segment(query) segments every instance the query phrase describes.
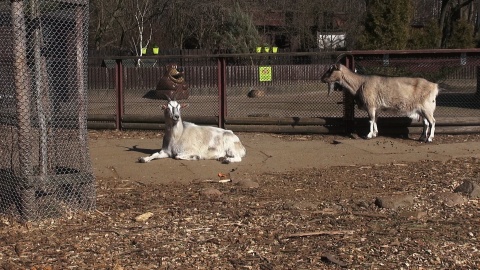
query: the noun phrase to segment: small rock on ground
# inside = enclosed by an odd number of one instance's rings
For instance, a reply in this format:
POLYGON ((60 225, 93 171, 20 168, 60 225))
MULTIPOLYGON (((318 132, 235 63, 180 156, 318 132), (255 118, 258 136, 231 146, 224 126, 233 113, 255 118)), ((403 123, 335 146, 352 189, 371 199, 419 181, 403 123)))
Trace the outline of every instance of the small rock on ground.
POLYGON ((244 179, 240 180, 235 180, 234 183, 238 186, 244 188, 259 188, 259 183, 249 179, 244 179))
POLYGON ((219 190, 215 188, 205 188, 207 189, 203 189, 200 193, 205 196, 210 197, 215 197, 223 195, 223 193, 219 190))
POLYGON ((403 207, 407 207, 412 206, 414 202, 414 198, 412 195, 408 194, 404 194, 400 195, 395 195, 389 196, 377 197, 374 204, 381 208, 393 209, 397 209, 403 207))
POLYGON ((423 211, 405 211, 400 213, 399 212, 399 217, 401 217, 407 219, 412 219, 417 220, 422 219, 427 216, 427 212, 423 211))
POLYGON ((283 207, 286 210, 312 210, 317 209, 318 205, 314 203, 309 201, 298 201, 296 202, 286 202, 283 207))
POLYGON ((459 193, 461 193, 468 196, 473 199, 480 198, 480 185, 472 181, 468 180, 464 181, 464 182, 454 189, 454 192, 459 193))
POLYGON ((446 205, 446 206, 451 207, 463 204, 466 202, 466 198, 461 195, 462 194, 456 193, 447 192, 443 192, 435 195, 435 199, 441 202, 446 205))

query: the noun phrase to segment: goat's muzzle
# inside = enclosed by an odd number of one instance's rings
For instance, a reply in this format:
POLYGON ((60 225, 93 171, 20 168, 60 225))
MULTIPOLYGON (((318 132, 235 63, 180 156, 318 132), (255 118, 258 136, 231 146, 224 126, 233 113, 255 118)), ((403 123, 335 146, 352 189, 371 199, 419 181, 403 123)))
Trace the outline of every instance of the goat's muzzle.
POLYGON ((328 84, 328 97, 332 93, 335 87, 335 82, 334 82, 329 79, 330 73, 328 70, 321 78, 321 81, 328 84))
POLYGON ((331 65, 327 71, 322 75, 321 80, 323 83, 327 83, 328 85, 328 96, 337 88, 336 85, 336 81, 333 75, 334 75, 334 72, 338 70, 337 66, 335 65, 331 65))

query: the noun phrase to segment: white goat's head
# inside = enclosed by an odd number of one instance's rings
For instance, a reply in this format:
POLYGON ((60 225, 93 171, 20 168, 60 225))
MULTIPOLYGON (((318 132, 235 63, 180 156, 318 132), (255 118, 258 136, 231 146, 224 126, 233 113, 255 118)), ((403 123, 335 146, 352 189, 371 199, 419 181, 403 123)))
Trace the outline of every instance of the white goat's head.
POLYGON ((169 100, 167 104, 168 105, 163 105, 162 108, 164 111, 165 121, 171 121, 176 122, 180 120, 181 116, 180 109, 189 106, 186 104, 181 104, 174 100, 169 100))
POLYGON ((328 84, 328 94, 329 96, 334 89, 335 89, 335 85, 339 83, 342 79, 342 68, 346 68, 340 64, 334 64, 329 67, 329 69, 321 76, 321 81, 328 84))

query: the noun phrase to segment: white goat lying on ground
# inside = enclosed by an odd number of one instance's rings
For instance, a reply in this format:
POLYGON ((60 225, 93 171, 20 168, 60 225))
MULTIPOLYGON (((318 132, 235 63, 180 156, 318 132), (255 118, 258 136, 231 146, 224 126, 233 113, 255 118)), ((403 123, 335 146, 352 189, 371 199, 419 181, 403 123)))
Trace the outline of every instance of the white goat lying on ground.
POLYGON ((389 77, 372 75, 368 76, 356 74, 343 65, 339 64, 334 64, 322 75, 321 81, 329 84, 329 93, 333 87, 333 84, 337 83, 347 90, 354 96, 359 108, 367 111, 370 119, 370 131, 366 138, 376 137, 378 133, 377 124, 377 116, 376 111, 380 109, 391 109, 405 114, 413 119, 423 119, 424 124, 422 134, 420 139, 429 142, 433 140, 435 128, 435 120, 433 116, 436 106, 436 100, 439 90, 438 85, 421 78, 397 77, 389 77))
POLYGON ((165 132, 161 151, 155 153, 150 156, 140 158, 139 162, 145 163, 154 159, 158 159, 170 157, 175 159, 190 160, 213 159, 219 160, 225 163, 236 162, 240 162, 247 152, 239 139, 232 131, 210 126, 201 126, 188 122, 183 122, 180 113, 180 108, 187 106, 184 104, 180 104, 176 101, 169 101, 167 105, 162 106, 165 117, 165 132))

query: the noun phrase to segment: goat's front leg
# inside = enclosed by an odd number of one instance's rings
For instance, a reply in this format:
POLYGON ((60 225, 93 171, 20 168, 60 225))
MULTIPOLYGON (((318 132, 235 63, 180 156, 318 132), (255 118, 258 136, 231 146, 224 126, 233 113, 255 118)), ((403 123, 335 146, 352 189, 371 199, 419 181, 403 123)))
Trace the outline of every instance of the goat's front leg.
POLYGON ((155 153, 149 156, 145 157, 142 157, 137 160, 141 163, 146 163, 151 161, 155 159, 157 159, 166 158, 170 156, 170 155, 163 150, 160 151, 155 153))
POLYGON ((433 120, 430 124, 430 134, 427 140, 427 142, 432 142, 434 137, 435 129, 435 120, 433 120))
POLYGON ((369 139, 376 137, 377 137, 378 131, 376 120, 377 120, 375 109, 370 109, 368 112, 370 120, 369 119, 370 127, 370 131, 367 136, 368 140, 369 139))
POLYGON ((427 141, 428 134, 429 130, 429 124, 427 119, 423 117, 422 116, 423 124, 423 128, 422 133, 419 139, 419 141, 427 141))

